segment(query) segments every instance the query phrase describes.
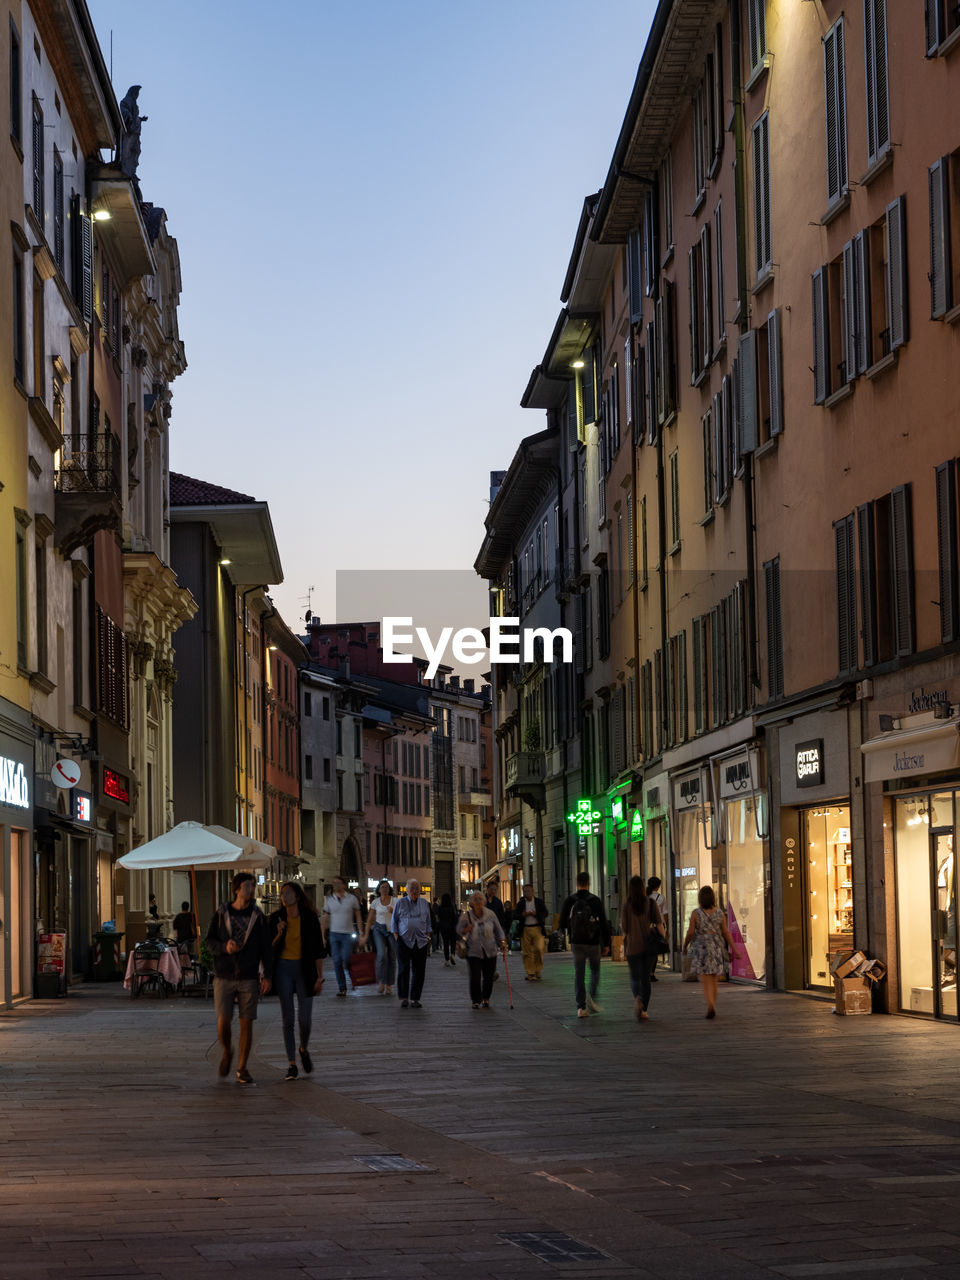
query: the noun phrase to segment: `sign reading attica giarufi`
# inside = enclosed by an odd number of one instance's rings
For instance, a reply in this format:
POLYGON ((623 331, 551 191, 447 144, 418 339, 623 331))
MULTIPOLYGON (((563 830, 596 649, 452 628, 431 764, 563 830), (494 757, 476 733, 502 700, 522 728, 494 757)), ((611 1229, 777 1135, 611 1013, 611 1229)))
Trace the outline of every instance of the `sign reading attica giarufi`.
POLYGON ((819 739, 798 743, 796 747, 796 782, 798 787, 809 787, 822 785, 824 781, 823 740, 819 739))

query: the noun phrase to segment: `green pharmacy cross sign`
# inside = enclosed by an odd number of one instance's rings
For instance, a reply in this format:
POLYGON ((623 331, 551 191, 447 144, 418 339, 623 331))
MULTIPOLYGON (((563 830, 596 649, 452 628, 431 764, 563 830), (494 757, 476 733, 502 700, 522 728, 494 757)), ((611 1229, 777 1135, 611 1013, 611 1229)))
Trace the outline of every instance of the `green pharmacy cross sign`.
POLYGON ((594 808, 592 802, 588 799, 581 799, 577 801, 575 811, 567 815, 567 821, 575 824, 579 835, 586 836, 592 833, 594 823, 599 822, 602 816, 600 812, 594 808))

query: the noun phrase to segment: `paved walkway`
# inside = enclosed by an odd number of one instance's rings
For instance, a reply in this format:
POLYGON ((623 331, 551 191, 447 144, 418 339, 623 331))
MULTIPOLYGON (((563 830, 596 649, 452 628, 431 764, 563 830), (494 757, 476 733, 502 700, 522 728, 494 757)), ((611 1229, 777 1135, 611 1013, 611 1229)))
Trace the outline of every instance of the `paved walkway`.
POLYGON ((216 1078, 212 1000, 130 998, 115 985, 84 988, 63 1001, 29 1003, 0 1020, 0 1277, 264 1278, 598 1276, 687 1280, 768 1277, 957 1277, 960 1273, 960 1028, 899 1017, 837 1018, 825 1002, 731 986, 721 989, 718 1019, 706 1022, 698 988, 667 974, 655 987, 650 1023, 634 1022, 625 966, 604 962, 600 1015, 577 1021, 573 1007, 571 959, 549 955, 543 984, 524 983, 518 955, 511 960, 515 1008, 510 1012, 501 980, 490 1012, 470 1010, 464 969, 430 959, 422 1011, 404 1010, 369 987, 344 1001, 328 996, 315 1002, 315 1074, 287 1084, 276 1000, 262 1003, 251 1067, 256 1089, 216 1078), (540 1260, 567 1236, 571 1247, 605 1256, 540 1260), (376 1168, 389 1155, 418 1168, 376 1168))

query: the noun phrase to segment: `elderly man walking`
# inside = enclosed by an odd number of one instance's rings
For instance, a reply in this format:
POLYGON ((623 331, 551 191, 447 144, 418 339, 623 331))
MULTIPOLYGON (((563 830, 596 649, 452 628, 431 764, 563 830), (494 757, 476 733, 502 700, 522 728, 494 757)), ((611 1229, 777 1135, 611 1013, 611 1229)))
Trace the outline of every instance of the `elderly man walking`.
POLYGON ((542 976, 543 956, 546 943, 545 936, 545 926, 547 913, 544 901, 535 895, 533 884, 525 883, 523 890, 523 894, 514 912, 513 918, 520 932, 522 957, 528 981, 540 981, 542 976))
POLYGON ((420 883, 412 878, 407 884, 407 895, 400 897, 395 906, 393 917, 393 928, 398 950, 398 970, 397 989, 401 1007, 422 1008, 420 998, 422 992, 427 957, 431 946, 432 920, 429 905, 420 895, 420 883))

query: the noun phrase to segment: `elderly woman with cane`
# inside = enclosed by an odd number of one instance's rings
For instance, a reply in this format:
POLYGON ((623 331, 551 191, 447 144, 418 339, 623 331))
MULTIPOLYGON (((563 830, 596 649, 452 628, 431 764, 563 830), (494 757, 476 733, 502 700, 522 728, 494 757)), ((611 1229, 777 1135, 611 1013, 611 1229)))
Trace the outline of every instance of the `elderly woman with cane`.
POLYGON ((471 895, 468 907, 461 917, 456 930, 465 943, 470 983, 470 998, 474 1009, 489 1008, 497 961, 497 951, 506 952, 506 938, 502 927, 494 911, 487 907, 482 893, 476 892, 471 895))

